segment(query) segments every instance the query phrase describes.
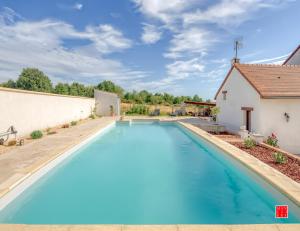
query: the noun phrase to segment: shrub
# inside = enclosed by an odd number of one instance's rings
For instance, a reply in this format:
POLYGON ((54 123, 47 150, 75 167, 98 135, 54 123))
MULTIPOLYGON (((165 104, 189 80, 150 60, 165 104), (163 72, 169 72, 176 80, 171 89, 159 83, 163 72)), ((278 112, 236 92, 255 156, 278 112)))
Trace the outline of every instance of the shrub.
POLYGON ((249 149, 255 147, 256 145, 256 144, 255 140, 249 137, 245 139, 244 142, 244 146, 249 149))
POLYGON ((15 140, 11 140, 7 142, 9 143, 6 145, 11 146, 12 146, 16 145, 17 141, 15 140))
POLYGON ((287 158, 283 153, 279 152, 274 152, 273 155, 273 157, 275 161, 275 163, 282 164, 286 163, 287 162, 287 158))
POLYGON ((62 128, 69 128, 70 125, 68 124, 64 124, 63 123, 62 128))
POLYGON ((267 144, 273 146, 274 147, 278 147, 277 142, 278 144, 278 139, 276 135, 273 133, 272 133, 270 137, 269 135, 266 141, 267 144))
POLYGON ((40 130, 36 130, 34 131, 30 134, 30 135, 32 139, 38 139, 42 137, 43 135, 43 134, 40 130))
POLYGON ((138 105, 133 105, 131 109, 126 112, 126 114, 136 114, 147 115, 149 113, 149 109, 146 105, 136 104, 138 105))
POLYGON ((91 114, 90 117, 91 119, 95 119, 97 117, 93 114, 91 114))
POLYGON ((73 126, 77 125, 77 121, 72 121, 71 124, 71 126, 73 126))
POLYGON ((220 108, 216 106, 212 108, 211 109, 211 114, 214 122, 215 121, 217 120, 217 116, 220 112, 220 108))

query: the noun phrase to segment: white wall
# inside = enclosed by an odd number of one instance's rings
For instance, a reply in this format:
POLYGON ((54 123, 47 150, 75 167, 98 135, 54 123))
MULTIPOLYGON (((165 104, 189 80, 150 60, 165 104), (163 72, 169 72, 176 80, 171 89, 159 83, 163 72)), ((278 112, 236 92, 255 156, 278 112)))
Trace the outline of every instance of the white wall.
POLYGON ((217 106, 220 107, 220 113, 218 116, 218 122, 226 127, 227 131, 235 132, 239 131, 241 125, 245 125, 245 111, 241 110, 241 107, 253 107, 254 111, 251 111, 251 127, 253 132, 258 132, 260 124, 260 119, 259 115, 260 111, 260 96, 240 73, 234 68, 219 93, 216 100, 217 106), (223 100, 223 96, 222 91, 227 91, 226 100, 223 100))
POLYGON ((296 52, 286 64, 289 65, 300 65, 300 50, 299 48, 296 52))
POLYGON ((12 124, 16 129, 19 135, 25 135, 30 133, 34 130, 48 128, 75 120, 83 119, 89 116, 95 105, 95 100, 91 98, 64 96, 52 94, 34 92, 4 88, 0 88, 0 132, 5 132, 12 124))
POLYGON ((120 114, 120 99, 117 94, 111 93, 98 90, 94 90, 94 95, 96 103, 96 114, 102 116, 112 116, 111 107, 112 105, 114 115, 119 116, 120 114))
POLYGON ((283 149, 296 154, 300 154, 300 99, 261 99, 261 112, 262 120, 261 129, 261 133, 266 137, 273 132, 278 136, 279 142, 279 146, 283 149), (285 112, 289 114, 290 118, 288 123, 286 120, 284 114, 285 112))

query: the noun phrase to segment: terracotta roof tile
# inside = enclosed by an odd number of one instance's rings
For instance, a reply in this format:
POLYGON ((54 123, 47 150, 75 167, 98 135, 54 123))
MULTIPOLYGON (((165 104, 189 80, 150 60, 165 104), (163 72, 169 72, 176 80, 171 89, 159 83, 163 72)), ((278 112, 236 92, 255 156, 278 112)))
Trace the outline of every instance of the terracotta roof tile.
POLYGON ((237 63, 233 65, 248 81, 257 91, 263 98, 279 98, 300 97, 300 65, 279 65, 257 64, 241 64, 237 63))
POLYGON ((215 97, 216 100, 217 96, 234 68, 236 68, 253 87, 260 95, 263 98, 300 98, 300 65, 283 65, 261 64, 245 64, 235 63, 231 68, 216 94, 215 97))

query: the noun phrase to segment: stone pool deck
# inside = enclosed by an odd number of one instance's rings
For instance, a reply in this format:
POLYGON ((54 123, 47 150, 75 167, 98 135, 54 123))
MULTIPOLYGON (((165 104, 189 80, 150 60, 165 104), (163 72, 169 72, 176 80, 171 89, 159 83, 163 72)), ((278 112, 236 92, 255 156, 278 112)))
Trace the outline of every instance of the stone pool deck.
POLYGON ((114 119, 110 117, 103 117, 92 120, 88 120, 76 126, 71 126, 70 128, 62 129, 56 134, 45 136, 39 140, 35 140, 23 146, 17 147, 6 152, 0 155, 0 197, 8 192, 16 185, 31 174, 39 169, 63 153, 87 138, 114 121, 114 119))
POLYGON ((296 224, 274 224, 270 225, 0 225, 0 231, 299 231, 300 225, 296 224))

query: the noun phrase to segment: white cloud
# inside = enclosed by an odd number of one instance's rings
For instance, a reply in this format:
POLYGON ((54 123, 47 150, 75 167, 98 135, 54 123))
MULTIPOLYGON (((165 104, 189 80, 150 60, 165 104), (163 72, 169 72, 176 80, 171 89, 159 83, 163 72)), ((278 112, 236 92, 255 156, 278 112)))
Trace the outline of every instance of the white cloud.
POLYGON ((177 17, 178 13, 182 12, 185 9, 190 6, 192 2, 195 2, 195 0, 185 1, 187 0, 132 0, 137 6, 140 11, 147 16, 153 18, 158 19, 166 23, 168 23, 172 20, 177 17))
POLYGON ((146 44, 153 44, 160 40, 162 35, 162 33, 156 26, 148 24, 144 24, 143 29, 143 33, 141 37, 142 41, 146 44))
MULTIPOLYGON (((217 63, 213 60, 202 62, 204 55, 208 60, 213 45, 222 41, 221 37, 225 35, 220 33, 219 26, 223 29, 232 29, 232 26, 237 26, 252 18, 260 10, 280 7, 290 0, 222 0, 216 1, 188 0, 132 0, 137 6, 139 11, 146 17, 146 21, 154 27, 158 27, 162 30, 167 30, 172 37, 169 46, 163 55, 167 58, 174 59, 173 63, 166 65, 166 76, 156 82, 148 83, 149 86, 158 87, 167 87, 169 84, 176 85, 178 81, 192 77, 198 76, 200 82, 204 82, 211 83, 220 81, 229 65, 222 60, 221 63, 217 63), (215 69, 211 67, 218 65, 215 69)), ((145 28, 142 37, 146 35, 145 28)))
POLYGON ((166 66, 168 75, 170 80, 175 81, 173 80, 185 79, 185 78, 197 75, 202 72, 204 71, 205 66, 202 64, 200 59, 198 58, 194 58, 190 60, 184 60, 176 61, 166 66))
POLYGON ((128 39, 123 36, 122 32, 119 31, 114 28, 110 25, 106 24, 102 25, 97 26, 99 27, 88 26, 85 32, 83 35, 83 37, 87 38, 93 41, 95 46, 99 52, 104 53, 109 53, 129 48, 132 46, 132 42, 128 39))
POLYGON ((165 53, 165 57, 170 58, 178 58, 191 55, 199 55, 203 56, 207 53, 208 49, 216 40, 213 36, 211 32, 195 27, 181 31, 183 32, 177 34, 176 33, 170 43, 170 48, 169 48, 167 53, 165 53))
POLYGON ((218 3, 211 6, 207 9, 203 10, 204 9, 197 9, 196 11, 188 12, 183 15, 183 20, 185 24, 204 23, 213 23, 224 26, 227 25, 238 25, 249 19, 251 14, 261 9, 268 8, 272 8, 285 2, 281 0, 223 0, 218 3))
POLYGON ((250 61, 249 63, 253 64, 260 63, 278 64, 282 64, 286 59, 289 55, 290 54, 288 54, 284 55, 275 57, 262 59, 250 61))
POLYGON ((121 62, 109 59, 104 57, 108 53, 120 51, 131 47, 132 43, 129 39, 125 38, 121 32, 110 25, 100 25, 96 27, 89 26, 83 31, 78 31, 71 25, 65 22, 48 19, 34 22, 30 21, 20 20, 14 16, 13 11, 11 12, 8 23, 5 15, 1 14, 1 19, 6 19, 0 21, 0 82, 10 78, 16 78, 23 67, 36 67, 41 69, 54 78, 67 81, 75 80, 82 82, 98 82, 102 79, 109 79, 120 83, 124 82, 129 84, 128 80, 144 78, 146 74, 145 72, 133 70, 123 65, 121 62), (85 40, 89 45, 79 45, 70 48, 65 46, 65 39, 71 39, 80 41, 85 40), (87 48, 91 49, 94 53, 87 52, 87 48))
POLYGON ((81 9, 82 11, 83 5, 84 4, 79 3, 75 3, 73 7, 75 9, 80 11, 81 9))

